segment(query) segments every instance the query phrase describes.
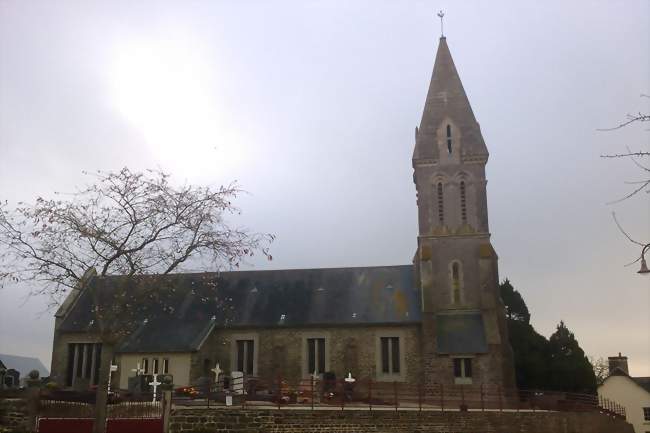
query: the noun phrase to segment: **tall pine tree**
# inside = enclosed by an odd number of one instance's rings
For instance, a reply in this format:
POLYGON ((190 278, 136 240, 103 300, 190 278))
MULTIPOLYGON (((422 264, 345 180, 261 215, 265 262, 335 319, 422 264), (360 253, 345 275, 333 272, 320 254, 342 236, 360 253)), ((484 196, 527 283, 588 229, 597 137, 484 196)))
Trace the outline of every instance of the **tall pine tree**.
POLYGON ((586 358, 573 333, 569 331, 564 322, 560 322, 556 331, 549 340, 537 333, 530 323, 530 312, 521 295, 512 285, 507 278, 500 286, 501 296, 505 306, 510 340, 514 355, 516 378, 518 389, 538 389, 593 393, 596 388, 596 380, 592 366, 586 358))
POLYGON ((549 338, 550 374, 549 378, 552 388, 578 392, 592 393, 596 390, 597 382, 593 367, 576 340, 574 335, 566 326, 562 320, 557 327, 555 333, 549 338))

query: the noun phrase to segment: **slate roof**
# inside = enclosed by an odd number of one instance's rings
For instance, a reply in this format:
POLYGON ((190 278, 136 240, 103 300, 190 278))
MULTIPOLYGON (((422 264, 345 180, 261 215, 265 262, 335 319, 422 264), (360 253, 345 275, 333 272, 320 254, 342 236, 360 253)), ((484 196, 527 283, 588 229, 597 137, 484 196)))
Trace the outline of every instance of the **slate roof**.
POLYGON ((436 317, 437 352, 443 354, 455 354, 486 353, 488 351, 482 316, 480 312, 460 312, 458 313, 450 313, 438 314, 436 317))
POLYGON ((650 393, 650 377, 630 377, 633 381, 650 393))
POLYGON ((450 118, 456 127, 462 131, 463 137, 463 154, 488 157, 488 152, 478 124, 463 86, 449 49, 445 36, 440 38, 431 79, 420 124, 416 138, 413 159, 439 159, 437 129, 445 119, 450 118))
MULTIPOLYGON (((152 297, 151 302, 134 302, 139 308, 133 311, 134 332, 117 347, 119 352, 180 352, 197 350, 214 326, 227 326, 231 328, 292 327, 335 325, 353 325, 418 323, 420 319, 419 292, 415 285, 413 265, 396 266, 228 272, 139 277, 139 290, 155 290, 145 297, 145 301, 152 297)), ((83 290, 58 329, 62 332, 87 332, 96 329, 93 310, 96 301, 105 306, 114 301, 113 290, 123 277, 94 278, 89 282, 94 290, 83 290)))
POLYGON ((41 377, 45 377, 49 376, 48 370, 38 358, 4 354, 0 354, 0 363, 4 365, 7 369, 12 369, 16 370, 20 373, 20 377, 25 377, 33 370, 38 370, 41 377))

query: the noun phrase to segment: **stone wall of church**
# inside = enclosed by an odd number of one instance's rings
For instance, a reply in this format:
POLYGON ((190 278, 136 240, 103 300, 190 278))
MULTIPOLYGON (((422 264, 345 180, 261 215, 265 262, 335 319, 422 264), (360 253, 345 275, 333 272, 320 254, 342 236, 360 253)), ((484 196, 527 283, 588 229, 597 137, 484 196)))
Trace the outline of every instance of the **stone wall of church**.
POLYGON ((481 313, 488 350, 488 354, 458 353, 457 356, 469 355, 472 359, 473 383, 497 384, 505 388, 515 387, 514 369, 503 304, 500 298, 498 283, 498 259, 490 243, 488 235, 469 235, 460 237, 443 236, 424 238, 420 238, 418 270, 420 274, 423 294, 423 343, 422 352, 424 361, 423 370, 426 382, 430 387, 437 383, 450 384, 454 382, 452 356, 439 356, 436 352, 436 324, 435 315, 442 312, 449 313, 464 311, 475 311, 481 313), (456 301, 452 295, 452 279, 450 268, 452 262, 458 262, 460 267, 460 299, 456 301))
POLYGON ((334 372, 337 378, 342 378, 350 371, 355 377, 391 381, 395 380, 408 383, 417 384, 420 376, 420 326, 415 324, 398 326, 368 326, 309 328, 231 329, 215 330, 205 343, 201 351, 195 354, 192 361, 191 381, 197 381, 206 372, 201 367, 219 362, 221 368, 227 372, 234 370, 234 349, 233 342, 237 339, 255 339, 255 376, 271 379, 280 376, 292 381, 308 378, 306 338, 326 338, 326 371, 334 372), (381 336, 396 336, 400 337, 401 372, 399 376, 384 377, 377 371, 379 363, 379 350, 378 341, 381 336))
POLYGON ((450 165, 430 164, 422 164, 414 162, 416 166, 415 171, 420 236, 437 235, 465 235, 469 233, 489 233, 486 194, 485 169, 484 164, 454 164, 450 165), (461 207, 461 181, 465 184, 466 210, 466 222, 463 222, 461 207), (444 201, 439 204, 437 190, 438 184, 442 184, 444 201), (439 211, 444 215, 444 223, 440 224, 439 211))
MULTIPOLYGON (((50 373, 50 378, 61 386, 65 385, 67 375, 68 355, 68 344, 75 343, 95 343, 99 341, 99 339, 96 335, 85 333, 69 333, 63 334, 55 331, 54 335, 52 357, 50 373)), ((82 386, 80 383, 80 389, 85 389, 89 384, 82 386)), ((115 378, 116 382, 119 379, 115 378)))
MULTIPOLYGON (((453 357, 448 355, 440 355, 436 353, 436 339, 435 314, 425 314, 423 318, 422 337, 423 379, 425 386, 425 391, 432 392, 440 384, 447 386, 454 384, 453 357)), ((499 384, 509 387, 503 383, 502 366, 503 359, 499 355, 500 345, 489 346, 489 354, 472 354, 472 384, 499 384)))

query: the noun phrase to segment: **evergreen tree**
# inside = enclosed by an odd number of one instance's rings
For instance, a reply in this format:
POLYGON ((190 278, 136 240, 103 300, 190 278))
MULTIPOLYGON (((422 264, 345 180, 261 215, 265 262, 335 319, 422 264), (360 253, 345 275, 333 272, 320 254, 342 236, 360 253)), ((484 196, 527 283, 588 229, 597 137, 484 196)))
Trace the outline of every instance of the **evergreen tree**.
POLYGON ((596 390, 597 382, 593 367, 576 340, 574 335, 566 326, 562 320, 557 327, 555 333, 550 336, 549 343, 550 367, 551 376, 549 377, 550 383, 554 389, 577 392, 581 392, 592 393, 596 390))
POLYGON ((500 286, 500 293, 506 309, 506 317, 509 319, 525 323, 529 323, 530 319, 530 313, 520 293, 513 287, 507 278, 500 286))
POLYGON ((592 365, 585 356, 575 337, 561 321, 556 331, 549 340, 537 333, 530 323, 530 313, 521 295, 512 285, 507 278, 500 286, 501 297, 505 306, 509 335, 509 339, 513 352, 517 386, 521 389, 541 389, 574 392, 594 393, 596 386, 596 379, 592 365))
POLYGON ((548 361, 549 357, 548 342, 545 337, 537 333, 530 324, 508 319, 509 338, 513 351, 516 381, 518 388, 523 389, 549 389, 548 378, 550 374, 548 361))

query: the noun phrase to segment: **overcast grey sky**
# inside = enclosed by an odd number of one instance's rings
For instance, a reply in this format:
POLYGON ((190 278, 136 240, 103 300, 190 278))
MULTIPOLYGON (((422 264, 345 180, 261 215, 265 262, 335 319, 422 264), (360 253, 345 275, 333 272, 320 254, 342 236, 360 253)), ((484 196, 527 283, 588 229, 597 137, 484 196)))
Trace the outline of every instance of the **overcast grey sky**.
MULTIPOLYGON (((411 164, 415 126, 419 123, 439 38, 438 9, 446 9, 445 32, 454 59, 490 151, 488 194, 492 239, 500 258, 500 274, 523 293, 537 330, 548 337, 563 319, 589 355, 606 357, 621 352, 629 356, 632 375, 650 375, 650 279, 636 275, 637 266, 624 268, 639 252, 618 233, 610 214, 614 209, 625 227, 639 239, 650 240, 650 201, 646 194, 611 207, 605 204, 627 193, 626 180, 638 180, 641 174, 630 161, 599 159, 601 153, 625 151, 625 145, 648 150, 650 134, 638 126, 610 133, 595 130, 617 124, 628 113, 648 110, 650 85, 649 0, 547 2, 338 1, 122 2, 1 0, 0 5, 0 198, 14 202, 68 190, 86 181, 81 170, 160 167, 173 173, 176 180, 218 185, 236 179, 250 194, 237 201, 244 213, 238 223, 278 235, 271 251, 275 261, 254 263, 257 269, 408 264, 416 248, 416 206, 411 164)), ((24 291, 10 287, 0 294, 0 353, 38 356, 49 366, 53 320, 42 299, 23 300, 24 291)))

